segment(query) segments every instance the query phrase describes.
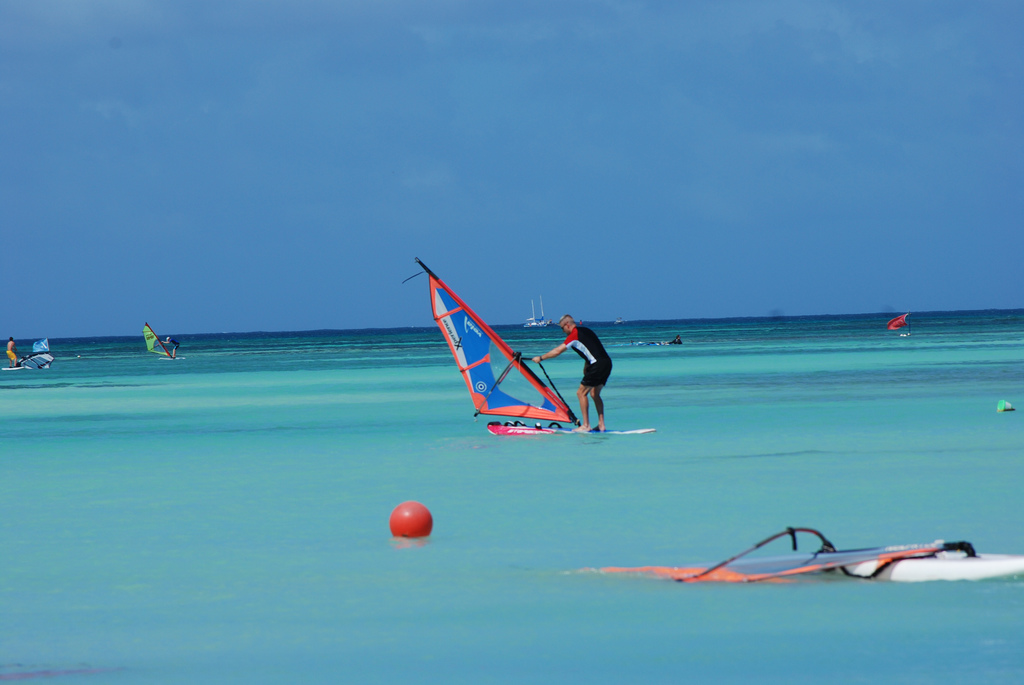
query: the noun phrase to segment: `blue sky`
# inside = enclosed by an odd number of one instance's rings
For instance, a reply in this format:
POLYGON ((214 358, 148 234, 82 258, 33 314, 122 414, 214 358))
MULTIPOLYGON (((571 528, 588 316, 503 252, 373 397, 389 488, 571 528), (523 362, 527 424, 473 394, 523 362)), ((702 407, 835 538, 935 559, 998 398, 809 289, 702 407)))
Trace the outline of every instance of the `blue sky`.
POLYGON ((401 285, 419 256, 492 323, 512 323, 528 317, 530 300, 543 293, 547 315, 569 312, 584 320, 816 314, 1024 307, 1024 87, 1024 4, 1017 2, 853 2, 749 1, 666 2, 381 0, 353 2, 78 0, 0 0, 0 271, 4 279, 0 334, 21 337, 136 334, 144 320, 169 333, 431 325, 424 279, 401 285))

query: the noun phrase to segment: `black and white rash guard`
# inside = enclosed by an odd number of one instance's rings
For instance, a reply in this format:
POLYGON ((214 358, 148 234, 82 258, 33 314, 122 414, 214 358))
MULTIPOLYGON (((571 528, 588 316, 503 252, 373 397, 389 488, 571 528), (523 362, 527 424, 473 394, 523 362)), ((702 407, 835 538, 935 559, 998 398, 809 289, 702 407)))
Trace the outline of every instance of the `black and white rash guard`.
POLYGON ((593 364, 601 360, 611 360, 599 339, 591 329, 577 325, 569 334, 564 343, 567 347, 572 349, 584 359, 588 364, 593 364))

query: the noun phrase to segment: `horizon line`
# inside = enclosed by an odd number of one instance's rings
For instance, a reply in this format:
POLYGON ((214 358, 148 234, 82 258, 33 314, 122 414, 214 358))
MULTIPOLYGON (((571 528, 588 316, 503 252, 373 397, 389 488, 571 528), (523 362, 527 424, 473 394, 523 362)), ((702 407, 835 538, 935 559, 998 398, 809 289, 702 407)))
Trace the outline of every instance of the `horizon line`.
MULTIPOLYGON (((623 324, 615 324, 615 320, 578 320, 587 323, 608 325, 710 322, 724 322, 770 320, 775 321, 850 318, 891 317, 899 314, 896 310, 884 312, 870 312, 835 314, 809 314, 797 315, 771 314, 755 316, 709 317, 695 317, 672 319, 623 319, 623 324)), ((431 325, 408 325, 387 327, 373 326, 357 328, 333 328, 286 330, 268 330, 174 333, 178 336, 211 336, 304 334, 317 333, 354 333, 402 329, 419 330, 431 330, 435 327, 431 325)), ((966 314, 1000 313, 1004 314, 1024 313, 1024 308, 1001 309, 997 308, 984 309, 911 311, 906 313, 913 315, 922 316, 966 314)), ((57 340, 108 339, 136 337, 134 333, 92 336, 84 335, 58 336, 33 336, 22 338, 22 340, 52 339, 57 340)), ((515 323, 491 324, 494 328, 526 328, 520 321, 515 323)))

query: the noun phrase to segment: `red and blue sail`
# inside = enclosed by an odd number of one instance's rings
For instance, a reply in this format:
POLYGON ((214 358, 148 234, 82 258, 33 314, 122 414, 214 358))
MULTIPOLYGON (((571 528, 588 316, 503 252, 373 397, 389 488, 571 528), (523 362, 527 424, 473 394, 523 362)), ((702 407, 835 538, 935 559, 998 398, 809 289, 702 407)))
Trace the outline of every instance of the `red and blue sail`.
POLYGON ((561 422, 575 422, 575 418, 568 406, 523 363, 520 356, 441 280, 418 259, 416 260, 428 275, 433 316, 446 340, 469 391, 477 414, 481 414, 561 422), (520 373, 539 395, 532 403, 508 393, 501 387, 501 383, 512 369, 520 373), (501 358, 492 360, 493 350, 501 355, 505 361, 504 371, 496 376, 492 361, 501 362, 501 358))

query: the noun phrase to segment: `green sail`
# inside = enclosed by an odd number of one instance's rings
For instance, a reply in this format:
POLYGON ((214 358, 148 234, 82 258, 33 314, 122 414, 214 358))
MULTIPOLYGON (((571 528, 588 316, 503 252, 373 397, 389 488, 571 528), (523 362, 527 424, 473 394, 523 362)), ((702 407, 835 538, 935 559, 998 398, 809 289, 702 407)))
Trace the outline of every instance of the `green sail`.
POLYGON ((165 356, 170 356, 170 354, 148 323, 144 324, 143 333, 146 343, 148 351, 165 356))

